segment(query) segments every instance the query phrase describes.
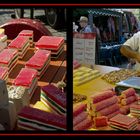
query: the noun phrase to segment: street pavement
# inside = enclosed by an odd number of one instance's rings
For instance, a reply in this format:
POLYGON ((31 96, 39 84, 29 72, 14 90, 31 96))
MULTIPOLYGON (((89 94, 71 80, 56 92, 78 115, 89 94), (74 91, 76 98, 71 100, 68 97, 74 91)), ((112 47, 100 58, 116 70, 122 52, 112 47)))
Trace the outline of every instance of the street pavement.
MULTIPOLYGON (((0 9, 0 25, 1 25, 7 22, 12 19, 11 16, 12 15, 14 14, 14 9, 0 9)), ((45 27, 49 29, 48 30, 52 33, 53 36, 57 36, 64 37, 66 41, 66 29, 56 30, 52 28, 48 25, 46 24, 48 23, 45 23, 45 27)), ((45 14, 44 10, 42 9, 35 9, 34 14, 34 18, 36 18, 40 20, 42 19, 45 14)), ((29 18, 30 12, 30 11, 31 10, 27 9, 26 8, 24 16, 25 18, 29 18)))

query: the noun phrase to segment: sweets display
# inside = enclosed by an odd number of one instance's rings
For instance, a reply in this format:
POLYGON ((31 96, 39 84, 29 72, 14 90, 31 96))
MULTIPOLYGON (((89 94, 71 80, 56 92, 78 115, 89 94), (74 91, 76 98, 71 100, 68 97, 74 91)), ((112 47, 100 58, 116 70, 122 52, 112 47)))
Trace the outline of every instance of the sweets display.
POLYGON ((90 129, 93 125, 93 121, 91 119, 88 115, 87 110, 87 105, 84 103, 80 103, 75 105, 74 104, 73 111, 73 130, 86 130, 90 129))
POLYGON ((98 70, 94 70, 87 67, 82 66, 82 67, 79 68, 73 71, 73 84, 74 86, 78 86, 85 83, 98 77, 101 75, 99 71, 98 70))
POLYGON ((121 130, 136 130, 138 122, 138 120, 136 118, 127 116, 122 114, 119 114, 115 116, 109 120, 110 124, 111 127, 121 130))
MULTIPOLYGON (((38 83, 38 80, 46 71, 49 66, 51 59, 51 53, 56 59, 63 52, 64 48, 64 38, 58 37, 45 37, 43 42, 38 42, 42 44, 40 45, 45 45, 45 48, 39 49, 34 48, 33 38, 33 34, 34 35, 32 30, 23 30, 19 33, 17 37, 11 41, 8 40, 9 44, 7 47, 7 35, 4 34, 5 29, 0 29, 0 130, 17 130, 21 129, 28 130, 66 130, 66 85, 67 84, 60 80, 60 76, 57 82, 56 86, 50 85, 52 84, 46 85, 51 82, 54 84, 52 80, 56 79, 60 68, 61 70, 61 65, 65 60, 63 56, 63 60, 53 61, 52 65, 53 69, 49 68, 51 77, 49 81, 45 81, 49 77, 43 78, 38 83), (33 93, 36 93, 35 98, 31 99, 33 93), (37 101, 39 96, 42 101, 37 101), (25 55, 27 51, 30 52, 26 55, 25 55), (43 85, 45 87, 40 87, 43 85)), ((64 67, 63 72, 66 71, 64 67)), ((62 55, 65 56, 65 53, 62 55)))
POLYGON ((12 100, 14 104, 16 109, 16 112, 19 113, 19 112, 24 106, 28 106, 30 102, 29 101, 29 95, 28 91, 25 87, 19 86, 12 86, 8 85, 7 87, 9 99, 11 102, 12 100))
POLYGON ((22 59, 26 53, 28 49, 29 45, 29 37, 27 36, 18 36, 13 40, 12 40, 10 44, 9 43, 8 48, 13 48, 18 50, 19 55, 19 59, 22 59))
POLYGON ((23 86, 27 88, 28 90, 28 91, 30 98, 31 98, 34 92, 37 87, 37 80, 38 82, 37 77, 37 71, 33 69, 26 68, 22 68, 18 75, 14 81, 14 85, 19 86, 23 86))
POLYGON ((8 77, 8 69, 9 68, 5 67, 0 66, 0 79, 7 81, 8 77))
POLYGON ((51 58, 56 58, 61 54, 64 49, 64 38, 62 37, 48 36, 43 36, 35 43, 35 47, 38 49, 43 49, 52 51, 51 52, 51 58))
POLYGON ((10 72, 16 64, 18 59, 18 51, 15 49, 5 49, 1 52, 0 53, 0 66, 3 66, 8 68, 9 74, 10 72))
POLYGON ((139 76, 140 73, 138 71, 129 69, 120 69, 122 70, 118 70, 112 71, 108 73, 103 75, 102 78, 103 79, 112 84, 114 84, 121 81, 133 76, 139 76))
POLYGON ((33 30, 22 30, 19 34, 18 36, 28 36, 29 38, 31 48, 33 45, 33 30))
POLYGON ((66 117, 47 112, 34 108, 29 107, 26 107, 22 108, 22 109, 18 115, 18 124, 17 124, 19 128, 21 128, 25 130, 53 130, 51 131, 56 130, 66 130, 66 117))
POLYGON ((81 102, 87 99, 87 96, 79 94, 73 94, 73 103, 76 103, 81 102))
POLYGON ((0 35, 0 52, 7 47, 7 35, 1 34, 0 35))
POLYGON ((38 70, 38 76, 41 77, 47 69, 50 63, 51 57, 51 52, 46 50, 37 50, 33 56, 26 62, 26 67, 28 68, 32 68, 38 70))
POLYGON ((43 87, 42 86, 41 91, 40 100, 47 106, 49 106, 52 110, 53 111, 56 113, 63 115, 66 115, 66 93, 62 92, 63 91, 59 89, 55 86, 51 84, 48 85, 43 87))

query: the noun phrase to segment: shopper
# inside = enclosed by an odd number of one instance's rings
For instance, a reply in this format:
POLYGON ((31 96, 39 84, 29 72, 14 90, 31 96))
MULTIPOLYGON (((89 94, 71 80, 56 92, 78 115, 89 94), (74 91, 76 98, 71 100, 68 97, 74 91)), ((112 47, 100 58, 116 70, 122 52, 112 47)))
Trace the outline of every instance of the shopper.
POLYGON ((90 27, 90 25, 88 25, 88 18, 84 16, 82 16, 81 15, 80 20, 79 22, 81 23, 79 23, 81 27, 81 30, 78 32, 83 33, 91 33, 92 31, 90 27))
POLYGON ((127 57, 135 60, 136 62, 134 69, 135 67, 135 69, 140 71, 140 31, 136 33, 130 38, 122 45, 120 50, 123 55, 127 57))

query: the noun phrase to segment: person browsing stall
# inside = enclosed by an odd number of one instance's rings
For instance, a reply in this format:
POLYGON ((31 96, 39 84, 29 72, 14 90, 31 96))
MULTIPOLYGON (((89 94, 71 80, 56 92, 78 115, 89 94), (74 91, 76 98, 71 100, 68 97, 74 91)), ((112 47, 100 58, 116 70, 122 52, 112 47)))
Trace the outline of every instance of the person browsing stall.
POLYGON ((136 62, 134 69, 140 71, 140 31, 136 33, 124 43, 121 47, 120 51, 123 55, 127 57, 127 58, 134 59, 136 62))
POLYGON ((88 24, 88 18, 84 16, 82 16, 81 15, 80 20, 79 22, 81 23, 79 23, 81 27, 81 30, 78 32, 83 33, 91 33, 92 31, 89 25, 88 24))

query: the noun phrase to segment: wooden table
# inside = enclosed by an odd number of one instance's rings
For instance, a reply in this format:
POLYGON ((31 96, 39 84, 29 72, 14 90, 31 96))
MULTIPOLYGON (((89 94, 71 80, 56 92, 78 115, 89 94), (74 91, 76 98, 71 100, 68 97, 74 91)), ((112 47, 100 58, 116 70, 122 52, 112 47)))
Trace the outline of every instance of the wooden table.
MULTIPOLYGON (((44 86, 50 83, 56 83, 64 79, 64 78, 66 74, 66 44, 64 44, 64 50, 62 54, 61 54, 57 60, 51 60, 50 65, 44 74, 39 80, 38 78, 38 86, 30 101, 31 105, 33 105, 38 101, 40 100, 40 94, 41 88, 39 87, 44 86)), ((19 73, 21 69, 25 67, 25 63, 34 55, 35 48, 29 48, 27 52, 22 60, 18 60, 18 61, 16 65, 13 69, 9 75, 8 82, 8 84, 12 84, 14 79, 16 78, 19 73)))

